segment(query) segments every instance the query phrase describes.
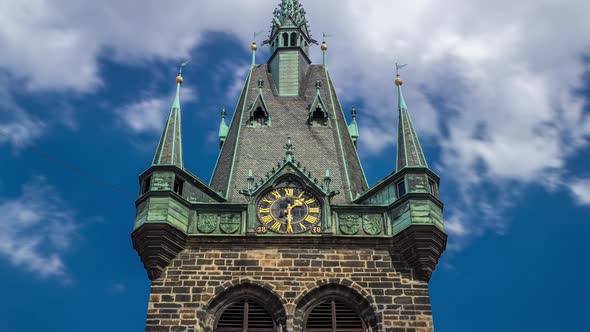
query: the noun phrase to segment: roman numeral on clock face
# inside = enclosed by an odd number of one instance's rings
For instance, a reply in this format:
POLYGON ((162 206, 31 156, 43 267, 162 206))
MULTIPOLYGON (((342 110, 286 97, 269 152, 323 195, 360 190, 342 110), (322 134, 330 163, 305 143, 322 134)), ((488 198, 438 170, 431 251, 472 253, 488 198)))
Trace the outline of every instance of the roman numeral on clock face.
POLYGON ((284 188, 284 192, 286 197, 293 197, 294 193, 294 189, 292 188, 284 188))
POLYGON ((265 224, 267 224, 271 222, 272 220, 273 222, 273 217, 270 215, 267 215, 263 216, 259 219, 265 224))
POLYGON ((258 211, 258 213, 270 213, 270 208, 259 208, 258 211))
POLYGON ((320 212, 320 208, 318 207, 310 207, 309 209, 309 213, 318 213, 320 212))
POLYGON ((274 231, 279 231, 281 227, 281 223, 277 221, 276 221, 269 227, 274 231))
POLYGON ((313 216, 309 215, 303 220, 310 222, 309 223, 315 224, 317 221, 319 219, 313 216))

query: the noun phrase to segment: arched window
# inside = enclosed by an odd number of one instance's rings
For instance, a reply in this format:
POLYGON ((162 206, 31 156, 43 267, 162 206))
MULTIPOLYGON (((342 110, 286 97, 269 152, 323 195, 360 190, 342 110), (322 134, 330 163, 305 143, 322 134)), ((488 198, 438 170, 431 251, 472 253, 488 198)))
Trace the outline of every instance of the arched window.
POLYGON ((318 105, 315 110, 311 115, 311 117, 309 121, 311 126, 327 126, 327 117, 324 111, 318 105))
POLYGON ((290 46, 296 46, 297 40, 297 35, 294 31, 292 34, 291 32, 290 41, 290 46))
POLYGON ((317 305, 312 308, 307 318, 304 331, 309 332, 362 332, 367 331, 366 325, 355 311, 347 305, 337 299, 329 299, 318 303, 317 305))
POLYGON ((283 33, 282 38, 283 36, 283 45, 281 45, 285 47, 289 46, 289 37, 288 33, 284 32, 286 33, 283 33))
POLYGON ((263 126, 268 124, 268 117, 266 113, 264 111, 261 106, 258 106, 252 115, 252 125, 259 126, 263 126))
POLYGON ((221 314, 217 320, 214 332, 272 332, 276 331, 276 325, 270 313, 264 309, 264 307, 257 302, 249 298, 245 298, 235 302, 228 306, 221 314))

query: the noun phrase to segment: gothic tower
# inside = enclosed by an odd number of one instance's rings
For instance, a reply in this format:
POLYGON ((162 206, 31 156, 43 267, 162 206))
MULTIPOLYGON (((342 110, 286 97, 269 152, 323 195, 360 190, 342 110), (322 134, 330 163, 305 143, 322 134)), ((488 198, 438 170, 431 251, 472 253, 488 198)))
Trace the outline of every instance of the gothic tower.
POLYGON ((360 138, 354 108, 351 123, 347 124, 326 64, 327 44, 322 42, 323 64, 312 64, 308 55, 311 46, 318 43, 311 38, 304 10, 298 0, 283 0, 274 13, 270 37, 264 42, 272 52, 266 64, 256 64, 256 44, 252 44, 252 62, 230 125, 226 123, 224 109, 219 129, 220 152, 210 183, 206 184, 183 168, 180 97, 182 76, 177 77, 177 92, 151 166, 139 178, 141 187, 132 239, 152 283, 145 331, 219 331, 224 332, 319 331, 434 331, 427 283, 446 244, 442 215, 443 205, 438 196, 439 177, 429 169, 402 94, 402 79, 398 76, 395 81, 399 104, 398 150, 395 171, 371 187, 367 184, 357 152, 356 142, 360 138))

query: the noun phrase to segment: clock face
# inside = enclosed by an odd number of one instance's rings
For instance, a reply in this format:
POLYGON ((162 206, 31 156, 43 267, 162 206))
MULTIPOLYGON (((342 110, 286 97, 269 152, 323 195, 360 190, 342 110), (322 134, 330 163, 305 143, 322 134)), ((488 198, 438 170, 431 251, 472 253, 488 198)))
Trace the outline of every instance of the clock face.
POLYGON ((282 234, 292 234, 308 232, 317 233, 321 232, 321 205, 318 199, 310 192, 298 187, 285 187, 272 190, 268 192, 263 196, 259 200, 256 207, 257 217, 260 224, 257 229, 257 233, 265 233, 269 231, 282 234))

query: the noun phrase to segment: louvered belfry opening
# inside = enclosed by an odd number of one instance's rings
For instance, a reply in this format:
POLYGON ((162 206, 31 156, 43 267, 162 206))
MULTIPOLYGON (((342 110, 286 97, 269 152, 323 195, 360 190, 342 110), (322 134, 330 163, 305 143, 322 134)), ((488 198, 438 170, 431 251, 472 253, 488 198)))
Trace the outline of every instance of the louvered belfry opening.
POLYGON ((254 301, 247 299, 242 299, 242 300, 235 302, 225 309, 217 321, 217 325, 215 331, 220 332, 275 332, 275 324, 270 314, 261 305, 254 301))
POLYGON ((307 332, 361 332, 367 330, 363 322, 357 313, 345 304, 337 300, 332 299, 323 301, 313 308, 307 319, 305 330, 307 332))

